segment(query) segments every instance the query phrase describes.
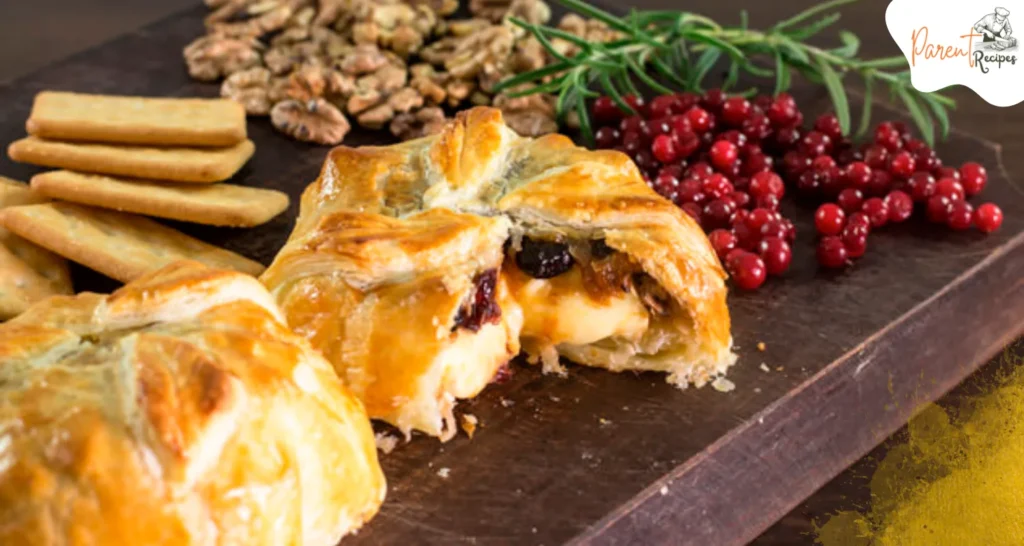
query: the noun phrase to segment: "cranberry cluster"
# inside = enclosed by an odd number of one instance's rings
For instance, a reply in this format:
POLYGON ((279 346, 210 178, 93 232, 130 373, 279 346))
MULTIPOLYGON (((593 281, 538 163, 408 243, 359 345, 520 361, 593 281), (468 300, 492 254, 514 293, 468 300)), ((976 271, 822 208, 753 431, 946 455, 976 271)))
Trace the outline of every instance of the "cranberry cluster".
POLYGON ((806 147, 788 152, 783 159, 787 177, 795 180, 798 191, 828 201, 816 210, 815 227, 821 236, 817 250, 818 261, 823 267, 840 268, 866 253, 868 233, 889 223, 904 222, 914 214, 916 204, 931 222, 945 225, 955 230, 964 230, 974 226, 985 234, 999 228, 1003 214, 995 204, 985 203, 976 210, 965 200, 981 192, 988 180, 984 166, 974 162, 965 163, 958 169, 944 166, 937 154, 923 142, 911 136, 905 124, 898 122, 883 122, 876 127, 873 140, 858 148, 844 144, 834 114, 824 114, 816 120, 814 127, 804 138, 815 135, 815 142, 840 142, 840 147, 810 150, 806 147))
POLYGON ((632 157, 652 189, 678 205, 703 228, 737 287, 756 290, 769 276, 783 274, 790 265, 796 230, 792 222, 779 213, 779 204, 789 185, 798 193, 829 202, 816 213, 816 227, 823 236, 819 244, 819 262, 826 267, 841 267, 865 252, 868 233, 886 223, 906 220, 913 213, 915 201, 927 202, 928 216, 960 230, 973 223, 984 232, 993 231, 1001 224, 1002 215, 997 206, 988 203, 973 211, 964 199, 979 192, 986 182, 985 168, 970 162, 958 170, 944 167, 934 151, 909 135, 906 126, 899 122, 879 124, 874 141, 860 148, 842 136, 838 119, 832 114, 821 115, 810 129, 803 129, 804 116, 792 96, 783 93, 773 98, 764 94, 751 100, 741 97, 728 97, 718 89, 701 94, 687 93, 657 96, 648 103, 641 96, 624 97, 635 114, 629 116, 608 97, 597 98, 592 107, 598 148, 614 148, 632 157))

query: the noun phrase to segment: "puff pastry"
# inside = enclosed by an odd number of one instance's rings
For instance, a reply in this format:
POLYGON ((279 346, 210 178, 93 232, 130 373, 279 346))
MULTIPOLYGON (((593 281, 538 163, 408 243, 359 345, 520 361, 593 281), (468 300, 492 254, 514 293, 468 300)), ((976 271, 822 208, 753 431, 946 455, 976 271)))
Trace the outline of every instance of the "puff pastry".
POLYGON ((733 364, 724 272, 704 233, 685 213, 647 187, 635 165, 622 153, 581 149, 562 135, 523 139, 505 125, 498 110, 478 107, 461 113, 440 134, 388 147, 338 148, 331 151, 317 180, 304 191, 297 227, 261 280, 269 287, 294 329, 323 351, 345 381, 366 404, 370 416, 388 421, 407 433, 412 428, 445 438, 454 434, 450 408, 456 399, 473 396, 487 385, 500 365, 523 349, 548 370, 561 370, 559 354, 577 363, 615 370, 653 370, 667 372, 672 383, 701 385, 733 364), (539 243, 565 249, 563 266, 556 276, 522 271, 525 248, 539 243), (497 306, 478 330, 467 329, 460 320, 483 306, 497 306), (480 278, 495 275, 493 299, 480 278))
POLYGON ((272 298, 256 279, 239 273, 212 269, 195 262, 179 262, 136 280, 111 295, 56 296, 37 304, 0 327, 0 509, 0 545, 94 544, 181 545, 329 545, 376 514, 385 493, 384 477, 378 464, 371 425, 360 402, 342 387, 330 365, 303 339, 288 331, 272 298))

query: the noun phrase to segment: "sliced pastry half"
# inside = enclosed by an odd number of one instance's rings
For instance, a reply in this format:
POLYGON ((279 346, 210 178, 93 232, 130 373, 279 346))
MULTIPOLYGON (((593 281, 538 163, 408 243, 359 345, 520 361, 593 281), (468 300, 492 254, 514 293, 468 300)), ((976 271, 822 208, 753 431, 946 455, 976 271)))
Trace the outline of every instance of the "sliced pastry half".
POLYGON ((733 363, 724 273, 704 233, 686 214, 648 188, 626 155, 580 149, 564 137, 521 138, 506 126, 498 110, 478 108, 461 113, 440 134, 388 147, 337 148, 330 153, 317 180, 305 190, 295 230, 262 279, 279 302, 291 326, 324 352, 349 387, 363 399, 371 416, 386 420, 406 432, 415 429, 446 439, 455 433, 451 411, 455 400, 476 395, 522 347, 548 370, 561 370, 559 355, 581 364, 616 370, 654 370, 668 372, 673 383, 701 385, 733 363))

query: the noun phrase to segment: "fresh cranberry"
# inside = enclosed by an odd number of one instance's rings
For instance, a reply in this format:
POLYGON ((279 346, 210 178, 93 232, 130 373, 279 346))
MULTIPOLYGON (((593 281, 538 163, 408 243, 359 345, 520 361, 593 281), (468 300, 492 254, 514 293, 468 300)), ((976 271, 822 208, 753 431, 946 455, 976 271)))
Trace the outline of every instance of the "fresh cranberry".
POLYGON ((746 209, 739 208, 732 216, 730 220, 730 224, 735 227, 738 223, 744 223, 749 216, 750 211, 746 209))
POLYGON ((811 195, 820 191, 821 183, 817 173, 812 170, 806 170, 797 177, 797 183, 796 183, 798 191, 807 195, 811 195))
POLYGON ((765 209, 771 211, 777 211, 780 205, 780 197, 774 194, 764 194, 756 198, 755 203, 756 207, 765 209))
POLYGON ((620 131, 624 134, 629 133, 634 133, 641 135, 648 133, 647 124, 645 119, 638 115, 632 115, 622 119, 619 126, 620 131))
POLYGON ((776 152, 782 153, 788 151, 799 143, 802 136, 800 129, 796 127, 784 127, 777 129, 771 142, 776 152))
POLYGON ((631 131, 623 132, 622 141, 623 150, 627 155, 634 156, 644 147, 644 139, 639 133, 631 131))
POLYGON ((818 232, 823 235, 836 235, 840 233, 843 227, 845 220, 845 212, 838 206, 831 203, 827 203, 820 206, 815 213, 815 226, 818 232))
POLYGON ((724 170, 731 168, 738 158, 738 149, 736 145, 731 142, 724 140, 718 140, 712 146, 710 150, 710 157, 712 165, 719 169, 724 170))
POLYGON ((762 228, 769 222, 773 220, 773 211, 761 208, 755 208, 750 212, 745 221, 746 226, 756 233, 761 233, 762 228))
POLYGON ((734 282, 739 288, 747 290, 754 290, 760 287, 765 281, 767 275, 766 266, 761 257, 749 252, 746 252, 733 258, 730 263, 731 267, 729 272, 734 282))
POLYGON ((903 191, 894 190, 885 197, 885 203, 889 210, 888 220, 895 223, 902 222, 910 218, 913 212, 914 203, 912 197, 903 191))
POLYGON ((684 92, 675 94, 677 101, 679 110, 684 112, 699 104, 700 100, 700 96, 692 92, 684 92))
POLYGON ((767 111, 767 115, 773 126, 780 127, 786 127, 796 125, 798 110, 795 102, 790 95, 783 93, 778 95, 767 111))
POLYGON ((817 249, 817 259, 820 265, 829 268, 839 268, 844 266, 848 259, 848 253, 843 242, 839 236, 824 236, 819 242, 817 249))
POLYGON ((733 97, 725 100, 722 106, 721 113, 721 117, 726 124, 733 126, 739 126, 751 114, 751 103, 746 99, 742 97, 733 97))
POLYGON ((676 192, 679 186, 679 181, 677 177, 670 173, 664 172, 661 173, 654 179, 653 184, 654 189, 660 194, 667 197, 676 192))
POLYGON ((680 208, 685 212, 696 222, 698 226, 701 226, 702 207, 698 204, 693 202, 683 203, 680 208))
POLYGON ((794 151, 789 151, 783 157, 783 168, 786 175, 794 178, 800 175, 809 169, 813 159, 800 152, 794 151))
POLYGON ((863 256, 866 250, 867 242, 867 237, 869 233, 869 229, 861 225, 848 225, 843 230, 840 236, 849 258, 859 258, 863 256))
POLYGON ((773 102, 773 97, 767 94, 758 94, 752 101, 752 106, 762 111, 766 111, 770 107, 773 102))
POLYGON ((651 150, 655 158, 663 163, 671 163, 677 159, 678 152, 675 140, 669 135, 662 134, 657 136, 652 143, 651 150))
POLYGON ((837 203, 846 213, 851 213, 859 211, 864 200, 863 192, 858 189, 850 187, 842 190, 837 197, 837 203))
POLYGON ((814 129, 830 137, 833 141, 837 141, 842 138, 842 132, 839 121, 836 115, 832 113, 827 113, 819 116, 816 120, 814 125, 814 129))
POLYGON ((949 227, 955 230, 965 230, 970 228, 972 222, 974 211, 972 206, 968 202, 961 200, 953 201, 948 211, 946 222, 949 227))
POLYGON ((906 188, 912 198, 916 202, 926 202, 931 196, 935 194, 936 188, 934 180, 931 175, 921 172, 911 176, 907 183, 906 188))
POLYGON ((914 156, 916 168, 925 171, 932 171, 942 166, 942 162, 935 151, 930 149, 925 148, 912 155, 914 156))
POLYGON ((780 275, 786 272, 791 264, 792 256, 792 251, 790 245, 782 238, 773 236, 769 237, 764 237, 758 246, 758 253, 765 264, 766 270, 769 275, 780 275))
POLYGON ((858 162, 863 162, 863 152, 856 148, 852 147, 848 147, 835 154, 836 161, 839 165, 843 166, 858 162))
POLYGON ((1003 219, 1003 214, 1000 208, 996 205, 992 203, 986 203, 979 206, 974 213, 974 223, 978 230, 984 233, 990 233, 997 230, 1001 226, 1003 219))
POLYGON ((939 180, 935 187, 935 193, 938 195, 944 195, 952 201, 963 201, 965 198, 965 191, 963 187, 960 183, 950 178, 939 180))
POLYGON ((875 144, 867 146, 864 150, 864 162, 870 167, 877 170, 882 169, 886 169, 889 161, 889 152, 885 147, 875 144))
POLYGON ((732 215, 736 210, 736 204, 728 199, 715 199, 706 204, 702 212, 701 222, 705 229, 709 229, 724 228, 730 226, 730 219, 732 215))
POLYGON ((702 190, 705 195, 712 199, 718 199, 734 191, 734 188, 727 178, 718 173, 714 173, 704 180, 702 190))
POLYGON ((864 229, 870 231, 872 226, 870 218, 863 212, 856 212, 849 215, 849 218, 847 220, 847 226, 853 225, 862 227, 864 229))
POLYGON ((686 203, 688 202, 700 204, 704 202, 706 197, 702 190, 703 185, 701 181, 691 178, 687 178, 681 182, 677 191, 680 202, 686 203))
POLYGON ((724 229, 715 229, 707 236, 720 260, 724 260, 726 255, 737 247, 737 238, 730 230, 724 229))
POLYGON ((641 116, 645 116, 648 114, 646 102, 643 97, 631 94, 623 96, 624 102, 633 109, 635 113, 641 116))
POLYGON ((708 163, 701 161, 694 163, 686 170, 686 178, 692 178, 703 181, 710 177, 714 172, 713 168, 708 163))
POLYGON ((749 192, 750 179, 743 176, 739 176, 732 179, 732 183, 735 190, 749 192))
POLYGON ((762 239, 768 237, 776 237, 786 239, 790 228, 780 219, 773 219, 762 226, 760 233, 762 239))
POLYGON ((746 208, 752 203, 752 199, 749 193, 742 191, 734 191, 729 194, 729 196, 736 204, 737 208, 742 209, 746 208))
POLYGON ((889 170, 892 175, 905 178, 909 177, 914 173, 916 166, 915 158, 909 152, 902 151, 895 154, 892 158, 890 162, 889 170))
POLYGON ((911 153, 916 153, 921 150, 928 148, 927 144, 920 140, 911 138, 904 141, 903 148, 907 151, 911 153))
POLYGON ((776 174, 772 172, 761 172, 754 175, 751 179, 749 191, 756 198, 770 194, 781 198, 785 192, 785 186, 781 178, 776 174))
POLYGON ((671 135, 672 129, 670 118, 666 117, 662 117, 660 118, 653 118, 648 121, 647 124, 648 131, 653 139, 659 135, 671 135))
POLYGON ((889 216, 889 209, 885 202, 882 198, 874 197, 866 200, 862 206, 862 212, 867 215, 873 228, 877 228, 883 226, 888 222, 889 216))
POLYGON ((705 109, 698 107, 694 107, 686 112, 686 115, 694 132, 701 134, 705 133, 712 128, 712 116, 705 109))
POLYGON ((662 95, 654 98, 649 105, 649 116, 655 118, 668 117, 676 113, 675 110, 678 104, 678 98, 674 95, 662 95))
POLYGON ((613 99, 607 96, 603 96, 596 99, 591 108, 592 114, 597 124, 607 126, 616 124, 623 118, 623 113, 613 99))
POLYGON ((688 158, 694 154, 699 149, 701 144, 700 137, 691 131, 686 131, 686 132, 674 134, 676 145, 677 157, 682 158, 688 158))
POLYGON ((673 176, 678 180, 682 180, 684 176, 684 170, 682 165, 676 164, 670 164, 662 167, 658 173, 658 176, 667 175, 673 176))
POLYGON ((670 117, 669 122, 673 132, 678 137, 680 133, 688 132, 692 132, 692 125, 687 115, 683 114, 678 114, 670 117))
POLYGON ((926 214, 929 220, 934 223, 946 223, 952 202, 948 197, 940 195, 934 195, 928 199, 926 209, 926 214))
POLYGON ((619 141, 621 137, 621 134, 619 130, 610 126, 603 126, 596 131, 595 136, 595 143, 598 148, 606 149, 614 147, 619 141))
POLYGON ((740 125, 740 130, 752 141, 758 142, 767 138, 771 135, 771 124, 769 119, 764 114, 758 113, 753 113, 740 125))
POLYGON ((967 162, 962 165, 960 169, 960 181, 963 186, 966 196, 970 197, 978 194, 983 190, 987 182, 987 172, 984 166, 975 162, 967 162))
POLYGON ((774 165, 774 159, 770 156, 766 155, 763 153, 758 153, 754 154, 749 154, 742 163, 742 173, 751 176, 755 175, 756 173, 773 171, 774 165))
POLYGON ((883 122, 876 127, 874 135, 874 142, 884 147, 891 152, 896 152, 902 148, 902 139, 898 130, 889 122, 883 122))
POLYGON ((892 124, 893 128, 897 130, 901 137, 901 139, 905 141, 911 138, 911 133, 908 125, 901 121, 893 121, 892 124))
POLYGON ((832 144, 831 139, 823 133, 816 131, 809 131, 802 139, 800 145, 800 150, 807 155, 811 157, 817 157, 827 154, 831 150, 832 144))
POLYGON ((722 109, 726 99, 724 92, 720 89, 714 88, 706 91, 700 101, 701 106, 711 112, 718 113, 722 109))
POLYGON ((844 184, 848 187, 858 189, 865 189, 868 185, 872 176, 872 169, 865 162, 859 161, 849 164, 844 170, 842 176, 844 184))

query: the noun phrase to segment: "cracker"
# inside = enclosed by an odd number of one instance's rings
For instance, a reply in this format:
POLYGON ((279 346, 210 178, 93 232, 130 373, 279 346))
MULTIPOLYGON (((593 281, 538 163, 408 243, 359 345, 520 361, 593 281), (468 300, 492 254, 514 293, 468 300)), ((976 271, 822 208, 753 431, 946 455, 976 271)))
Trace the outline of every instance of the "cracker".
POLYGON ((31 182, 32 189, 48 197, 94 206, 207 225, 249 227, 265 223, 285 210, 290 202, 287 194, 273 190, 228 184, 199 185, 166 183, 79 173, 63 170, 43 173, 35 176, 31 182))
POLYGON ((216 268, 232 269, 257 276, 265 267, 252 260, 193 238, 145 217, 61 202, 44 204, 14 207, 0 211, 0 223, 9 230, 41 246, 117 280, 128 282, 142 275, 182 259, 191 259, 216 268))
POLYGON ((42 139, 31 136, 14 142, 8 148, 8 154, 12 160, 25 163, 72 170, 130 177, 196 183, 211 183, 228 179, 237 172, 254 153, 255 147, 252 141, 246 140, 234 146, 225 148, 159 148, 136 146, 62 142, 42 139))
MULTIPOLYGON (((0 244, 22 261, 53 284, 62 293, 72 293, 72 285, 67 262, 61 257, 24 239, 0 227, 0 244)), ((0 209, 15 206, 45 203, 50 200, 38 192, 33 191, 27 184, 0 176, 0 209)))
POLYGON ((246 139, 246 124, 245 111, 241 104, 229 99, 181 98, 152 98, 85 94, 65 92, 44 91, 37 94, 26 127, 29 134, 47 139, 166 146, 203 146, 224 147, 234 145, 246 139))
POLYGON ((29 265, 17 257, 5 247, 0 244, 0 320, 5 320, 13 317, 23 312, 32 304, 53 295, 70 292, 61 290, 48 280, 40 275, 29 265))

